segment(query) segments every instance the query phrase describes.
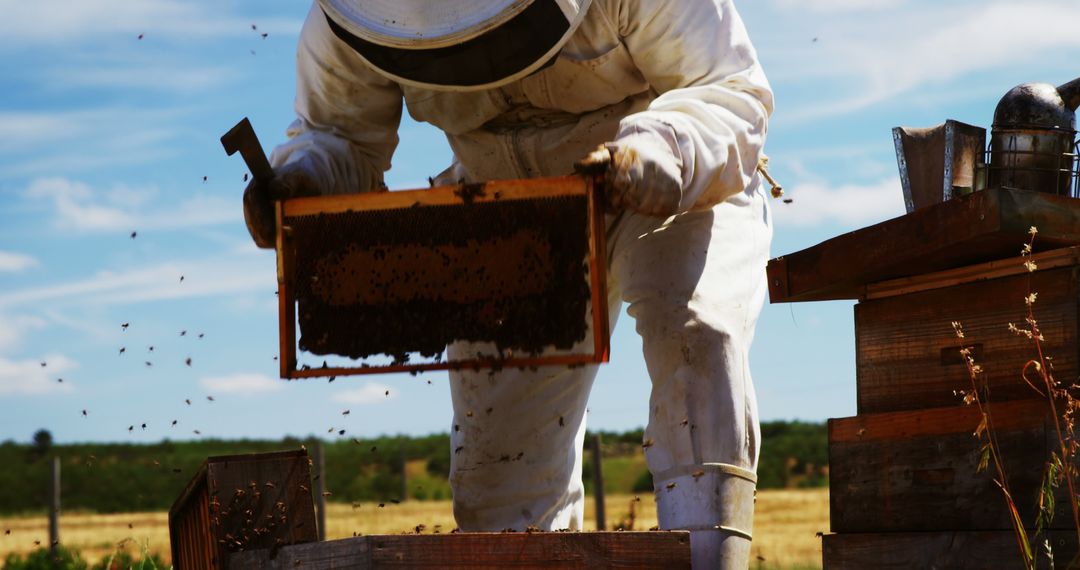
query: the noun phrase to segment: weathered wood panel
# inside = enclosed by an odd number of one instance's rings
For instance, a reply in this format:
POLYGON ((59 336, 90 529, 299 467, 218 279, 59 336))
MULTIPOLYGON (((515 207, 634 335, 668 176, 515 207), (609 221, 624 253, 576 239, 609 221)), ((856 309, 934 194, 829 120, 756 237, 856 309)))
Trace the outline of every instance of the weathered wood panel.
MULTIPOLYGON (((823 537, 823 570, 983 570, 1005 568, 1024 568, 1019 548, 1012 531, 983 531, 975 532, 874 533, 828 534, 823 537)), ((1063 531, 1051 531, 1039 544, 1048 539, 1053 555, 1053 566, 1043 550, 1038 559, 1037 569, 1074 568, 1070 563, 1077 554, 1077 540, 1075 532, 1063 531)))
MULTIPOLYGON (((1009 322, 1024 328, 1028 310, 1023 299, 1032 291, 1038 294, 1033 310, 1041 333, 1043 353, 1051 357, 1055 379, 1069 384, 1077 379, 1080 350, 1077 331, 1080 317, 1080 266, 1074 265, 865 301, 855 306, 857 389, 859 414, 935 407, 964 405, 957 391, 971 391, 972 382, 959 348, 969 346, 983 371, 978 380, 989 386, 994 401, 1039 397, 1022 379, 1025 363, 1038 357, 1034 341, 1008 330, 1009 322), (966 338, 959 339, 950 322, 960 321, 966 338)), ((1029 372, 1029 378, 1037 379, 1035 372, 1029 372)))
POLYGON ((841 235, 806 249, 771 260, 767 267, 771 303, 839 299, 856 299, 862 296, 867 284, 908 276, 923 274, 1017 255, 1020 247, 1026 242, 1028 227, 1037 226, 1039 231, 1035 249, 1043 250, 1080 244, 1080 200, 1031 191, 992 188, 921 209, 912 213, 841 235))
MULTIPOLYGON (((982 418, 976 406, 866 415, 829 421, 830 501, 831 531, 836 532, 887 532, 964 530, 1006 530, 1012 527, 1003 493, 993 481, 993 465, 979 472, 982 442, 973 435, 982 418)), ((1043 401, 1029 400, 995 404, 989 408, 1006 475, 1016 504, 1026 524, 1034 525, 1043 471, 1056 437, 1049 421, 1048 404, 1043 401)), ((1071 528, 1072 522, 1064 485, 1058 489, 1055 516, 1051 528, 1071 528)))
POLYGON ((662 568, 667 569, 690 568, 690 541, 688 532, 537 532, 533 533, 460 533, 436 535, 377 535, 282 547, 272 558, 269 550, 250 551, 234 554, 229 567, 234 570, 278 569, 282 570, 309 569, 371 570, 395 568, 544 568, 588 569, 595 568, 662 568))
POLYGON ((269 548, 277 544, 288 544, 317 541, 317 533, 311 489, 310 472, 306 450, 209 457, 169 510, 169 523, 173 563, 179 569, 228 569, 228 554, 240 550, 269 548))

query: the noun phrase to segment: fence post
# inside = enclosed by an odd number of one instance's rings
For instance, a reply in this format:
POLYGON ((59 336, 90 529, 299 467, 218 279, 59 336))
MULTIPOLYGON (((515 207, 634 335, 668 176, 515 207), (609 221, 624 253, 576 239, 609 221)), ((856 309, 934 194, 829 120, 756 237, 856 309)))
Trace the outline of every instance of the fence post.
POLYGON ((593 486, 596 505, 595 511, 596 517, 597 530, 602 531, 606 529, 605 505, 602 467, 601 438, 600 434, 595 434, 590 442, 593 460, 593 486))
POLYGON ((61 465, 59 457, 53 456, 50 466, 50 485, 48 505, 49 515, 49 542, 50 557, 54 567, 59 567, 59 555, 58 548, 60 539, 59 530, 59 516, 61 505, 61 465))
POLYGON ((316 498, 318 538, 321 542, 326 540, 326 512, 325 457, 321 440, 316 440, 313 446, 315 458, 316 498))

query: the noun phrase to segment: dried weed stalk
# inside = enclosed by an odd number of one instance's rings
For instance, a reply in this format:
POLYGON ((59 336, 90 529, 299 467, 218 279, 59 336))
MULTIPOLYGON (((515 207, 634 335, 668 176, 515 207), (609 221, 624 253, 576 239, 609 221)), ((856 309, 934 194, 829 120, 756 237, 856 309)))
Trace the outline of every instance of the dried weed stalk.
MULTIPOLYGON (((1049 414, 1054 424, 1057 446, 1044 465, 1044 471, 1038 499, 1038 510, 1033 534, 1029 535, 1017 508, 1003 466, 989 403, 990 391, 988 383, 981 379, 982 368, 974 360, 970 347, 962 347, 961 353, 965 360, 971 383, 971 391, 959 391, 965 404, 978 406, 981 421, 973 434, 981 441, 979 471, 987 469, 992 462, 994 469, 994 481, 1001 490, 1010 514, 1010 522, 1026 568, 1036 568, 1036 553, 1032 544, 1051 524, 1055 511, 1055 490, 1064 482, 1067 487, 1074 528, 1080 543, 1080 508, 1076 491, 1076 454, 1080 447, 1075 434, 1075 413, 1080 404, 1073 396, 1077 384, 1063 385, 1054 378, 1051 359, 1044 353, 1042 343, 1044 339, 1034 315, 1034 307, 1039 293, 1032 291, 1029 277, 1027 296, 1025 296, 1026 314, 1024 326, 1008 323, 1009 330, 1032 341, 1036 356, 1025 363, 1021 372, 1021 379, 1027 386, 1047 402, 1049 414)), ((1037 264, 1030 258, 1038 228, 1032 226, 1029 230, 1029 239, 1021 251, 1022 262, 1029 274, 1037 270, 1037 264)), ((1053 567, 1053 556, 1049 540, 1043 540, 1043 552, 1053 567)), ((958 338, 965 339, 961 323, 953 321, 952 325, 958 338)))

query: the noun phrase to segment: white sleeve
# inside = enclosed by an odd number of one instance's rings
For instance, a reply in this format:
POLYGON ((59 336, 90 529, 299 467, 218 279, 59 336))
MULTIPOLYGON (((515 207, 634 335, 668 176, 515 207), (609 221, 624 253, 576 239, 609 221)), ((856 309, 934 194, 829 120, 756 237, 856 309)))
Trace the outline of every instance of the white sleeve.
POLYGON ((745 189, 753 180, 766 136, 768 118, 773 109, 773 95, 742 22, 731 0, 618 0, 618 24, 622 39, 645 78, 660 95, 644 111, 625 117, 620 124, 619 135, 651 130, 668 142, 673 154, 682 164, 683 195, 680 210, 707 208, 745 189))
POLYGON ((402 112, 402 94, 397 84, 380 76, 357 55, 354 50, 334 35, 317 3, 313 4, 300 36, 297 58, 297 88, 295 108, 298 117, 287 130, 288 140, 275 148, 270 158, 271 165, 277 167, 302 160, 313 163, 312 174, 326 193, 337 194, 367 191, 383 186, 383 173, 390 168, 392 155, 398 142, 397 132, 402 112))

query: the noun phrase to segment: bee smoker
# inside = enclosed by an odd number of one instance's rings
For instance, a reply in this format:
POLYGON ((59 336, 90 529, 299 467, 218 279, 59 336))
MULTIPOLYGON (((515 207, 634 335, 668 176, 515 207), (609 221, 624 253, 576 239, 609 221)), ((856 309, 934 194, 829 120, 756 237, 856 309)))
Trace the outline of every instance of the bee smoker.
POLYGON ((1077 139, 1075 112, 1080 103, 1080 77, 1058 87, 1043 83, 1028 83, 1012 88, 999 102, 995 111, 990 144, 987 186, 1015 188, 1045 192, 1065 196, 1078 197, 1077 179, 1077 156, 1080 143, 1077 139))

